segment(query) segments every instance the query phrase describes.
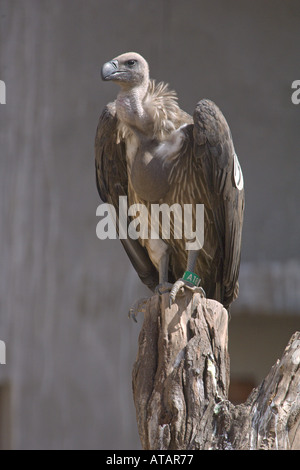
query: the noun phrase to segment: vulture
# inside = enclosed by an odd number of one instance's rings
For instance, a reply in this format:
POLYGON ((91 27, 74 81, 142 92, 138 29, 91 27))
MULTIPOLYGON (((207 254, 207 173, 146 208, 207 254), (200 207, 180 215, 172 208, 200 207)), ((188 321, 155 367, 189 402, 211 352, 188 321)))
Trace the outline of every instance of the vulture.
MULTIPOLYGON (((132 52, 120 55, 102 66, 101 72, 102 80, 115 82, 120 88, 115 101, 105 107, 100 117, 96 134, 95 147, 96 184, 101 200, 114 206, 117 215, 119 210, 120 196, 127 196, 129 205, 142 204, 148 208, 151 217, 150 206, 154 204, 182 207, 186 204, 192 205, 192 217, 195 218, 195 209, 200 203, 204 209, 204 240, 201 246, 186 250, 186 236, 176 237, 174 232, 175 212, 170 224, 170 238, 163 238, 161 230, 161 219, 159 234, 143 238, 119 237, 135 270, 143 283, 153 291, 162 293, 170 289, 170 305, 175 301, 176 295, 186 287, 200 292, 207 297, 219 301, 227 309, 237 297, 239 288, 238 280, 241 254, 241 242, 244 206, 244 182, 241 168, 235 151, 230 129, 220 109, 211 100, 203 99, 197 103, 192 116, 180 109, 176 94, 167 84, 150 79, 148 62, 139 54, 132 52)), ((133 218, 127 214, 126 222, 128 227, 133 218)))

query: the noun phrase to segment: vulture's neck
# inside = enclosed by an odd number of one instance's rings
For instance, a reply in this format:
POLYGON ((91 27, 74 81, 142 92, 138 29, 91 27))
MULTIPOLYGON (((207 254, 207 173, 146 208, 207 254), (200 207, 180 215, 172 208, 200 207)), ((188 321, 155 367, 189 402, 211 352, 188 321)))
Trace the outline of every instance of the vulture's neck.
POLYGON ((132 131, 136 133, 148 134, 153 126, 153 119, 150 114, 145 108, 144 101, 148 88, 148 82, 131 89, 121 89, 117 97, 116 104, 117 115, 121 122, 131 128, 132 131))
POLYGON ((183 135, 181 130, 180 113, 175 92, 168 90, 168 86, 163 83, 156 84, 151 80, 144 85, 127 90, 122 89, 117 96, 116 109, 120 123, 118 131, 121 138, 125 138, 130 181, 135 192, 143 201, 152 202, 160 200, 166 195, 169 189, 169 176, 171 169, 173 157, 177 156, 182 145, 183 135), (132 134, 136 137, 132 140, 132 134))

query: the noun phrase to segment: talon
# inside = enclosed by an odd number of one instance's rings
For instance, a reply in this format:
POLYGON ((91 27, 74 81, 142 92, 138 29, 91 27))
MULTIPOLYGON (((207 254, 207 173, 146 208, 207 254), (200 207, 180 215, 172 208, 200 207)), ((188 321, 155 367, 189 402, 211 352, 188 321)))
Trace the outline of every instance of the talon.
POLYGON ((182 292, 184 292, 184 288, 188 288, 190 290, 195 293, 200 293, 201 297, 202 297, 206 298, 206 294, 204 290, 201 286, 195 286, 189 282, 185 280, 180 278, 178 281, 176 281, 171 290, 169 300, 169 307, 171 308, 172 305, 175 301, 178 293, 182 288, 182 292))
POLYGON ((176 281, 171 290, 169 300, 169 305, 170 309, 172 305, 175 301, 176 299, 176 297, 180 289, 185 286, 185 281, 181 279, 177 280, 179 281, 176 281))
POLYGON ((195 292, 201 293, 200 294, 201 296, 205 298, 206 298, 206 294, 204 289, 202 287, 198 286, 199 287, 195 288, 195 292))
POLYGON ((184 284, 186 285, 184 286, 190 290, 195 293, 199 293, 201 296, 206 298, 206 294, 204 290, 201 286, 193 286, 188 284, 184 284))
POLYGON ((135 323, 137 323, 137 319, 136 318, 137 314, 135 314, 132 310, 131 308, 128 312, 128 318, 130 319, 132 318, 135 323))
POLYGON ((157 285, 154 292, 157 294, 161 295, 171 290, 173 286, 174 285, 168 282, 164 282, 157 285))
POLYGON ((147 303, 148 299, 149 298, 143 298, 136 301, 135 301, 131 308, 129 309, 128 314, 128 318, 130 319, 132 318, 134 322, 138 323, 137 322, 137 315, 140 313, 145 313, 145 308, 142 307, 147 303))

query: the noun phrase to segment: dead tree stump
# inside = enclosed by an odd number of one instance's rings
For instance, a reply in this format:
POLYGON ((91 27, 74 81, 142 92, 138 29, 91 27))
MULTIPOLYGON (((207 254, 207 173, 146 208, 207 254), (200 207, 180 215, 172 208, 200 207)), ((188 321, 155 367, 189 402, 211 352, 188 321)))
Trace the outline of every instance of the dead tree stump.
POLYGON ((228 399, 229 378, 230 374, 228 348, 228 314, 222 305, 214 300, 204 299, 199 295, 186 292, 170 309, 168 305, 168 294, 152 296, 147 303, 143 326, 140 333, 138 354, 133 370, 133 392, 139 433, 143 449, 159 450, 242 449, 300 449, 300 332, 295 333, 289 342, 280 361, 278 360, 260 386, 254 389, 245 403, 234 406, 228 399))

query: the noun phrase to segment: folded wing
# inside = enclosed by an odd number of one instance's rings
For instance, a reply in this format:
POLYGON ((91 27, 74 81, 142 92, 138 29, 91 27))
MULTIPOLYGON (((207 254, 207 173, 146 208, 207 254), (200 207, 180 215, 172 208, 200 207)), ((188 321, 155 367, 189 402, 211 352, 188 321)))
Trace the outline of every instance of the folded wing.
MULTIPOLYGON (((117 142, 117 135, 118 119, 115 112, 113 102, 105 107, 100 117, 97 130, 95 142, 95 152, 96 182, 99 194, 102 201, 113 205, 116 211, 118 221, 119 203, 119 196, 128 196, 128 180, 126 158, 126 148, 124 140, 117 142)), ((132 264, 143 283, 147 285, 153 291, 158 283, 158 273, 155 267, 152 263, 145 248, 141 246, 137 240, 128 239, 120 239, 132 264)), ((130 222, 128 218, 127 226, 130 222)))
POLYGON ((238 279, 240 263, 244 202, 244 189, 242 172, 235 151, 229 127, 223 115, 217 106, 211 100, 202 100, 197 105, 194 114, 194 155, 201 170, 201 175, 205 180, 206 196, 212 212, 223 258, 222 269, 223 303, 226 308, 238 295, 238 279))

